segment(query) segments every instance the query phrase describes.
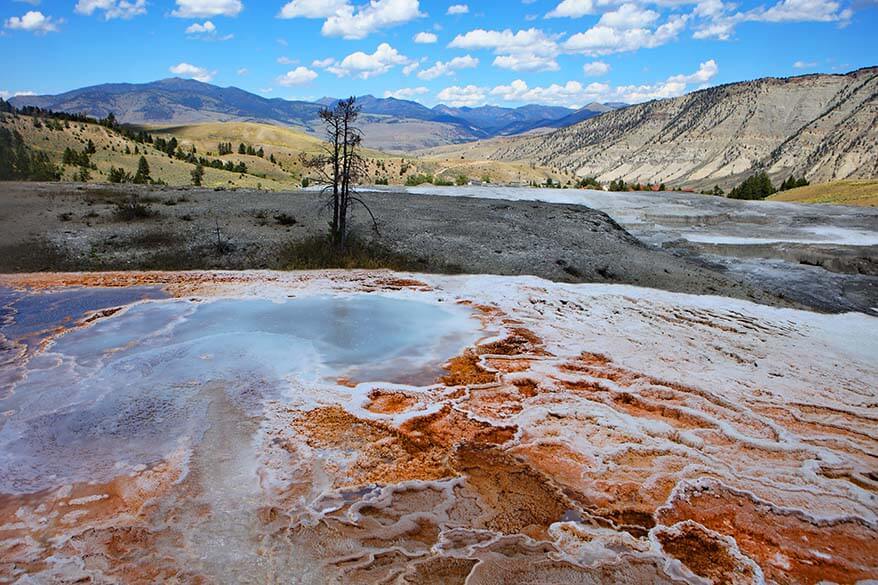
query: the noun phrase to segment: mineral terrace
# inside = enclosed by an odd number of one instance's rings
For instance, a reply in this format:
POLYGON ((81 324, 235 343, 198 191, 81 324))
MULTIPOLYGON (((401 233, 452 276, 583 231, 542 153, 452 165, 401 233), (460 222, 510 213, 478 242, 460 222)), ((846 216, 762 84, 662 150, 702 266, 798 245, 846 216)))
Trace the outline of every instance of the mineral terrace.
POLYGON ((878 319, 860 314, 825 315, 710 296, 694 296, 622 285, 552 283, 535 277, 437 276, 328 271, 299 273, 247 272, 47 274, 0 276, 0 582, 505 583, 851 583, 878 579, 878 319))

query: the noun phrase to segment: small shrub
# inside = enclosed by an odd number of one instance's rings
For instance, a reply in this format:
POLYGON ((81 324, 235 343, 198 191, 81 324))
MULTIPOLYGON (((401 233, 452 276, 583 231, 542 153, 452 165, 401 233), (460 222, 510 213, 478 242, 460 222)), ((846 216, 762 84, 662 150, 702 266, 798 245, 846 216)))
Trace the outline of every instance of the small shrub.
POLYGON ((334 248, 326 236, 313 236, 303 240, 290 243, 281 253, 278 264, 282 269, 293 270, 302 270, 332 268, 354 269, 358 268, 367 269, 387 268, 392 270, 407 271, 423 270, 426 264, 425 260, 415 259, 394 251, 380 243, 373 240, 364 240, 351 234, 344 249, 334 248))
POLYGON ((155 216, 157 212, 153 211, 149 203, 144 201, 136 194, 131 194, 128 198, 116 204, 116 208, 115 215, 117 219, 125 221, 131 221, 139 219, 143 219, 155 216))
POLYGON ((282 226, 289 226, 296 225, 297 221, 295 217, 290 215, 286 213, 279 213, 274 216, 275 221, 282 226))

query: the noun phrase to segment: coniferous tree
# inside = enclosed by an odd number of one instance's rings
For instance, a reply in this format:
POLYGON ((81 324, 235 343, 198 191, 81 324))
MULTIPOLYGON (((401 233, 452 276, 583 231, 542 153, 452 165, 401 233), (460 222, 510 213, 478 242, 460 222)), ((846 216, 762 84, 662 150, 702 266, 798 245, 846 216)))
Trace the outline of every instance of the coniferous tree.
POLYGON ((199 162, 191 172, 192 182, 194 186, 201 186, 203 181, 204 173, 204 166, 199 162))
POLYGON ((134 177, 133 182, 139 184, 146 184, 150 182, 150 170, 148 162, 144 156, 141 156, 138 165, 138 169, 134 177))
POLYGON ((766 172, 762 171, 749 177, 730 192, 729 197, 734 199, 751 200, 762 200, 776 192, 766 172))

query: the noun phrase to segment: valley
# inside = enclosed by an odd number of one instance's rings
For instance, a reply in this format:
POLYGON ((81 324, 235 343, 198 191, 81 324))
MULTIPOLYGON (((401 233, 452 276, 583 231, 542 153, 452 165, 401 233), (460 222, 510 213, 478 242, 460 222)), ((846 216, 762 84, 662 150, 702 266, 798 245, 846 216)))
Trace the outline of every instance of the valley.
POLYGON ((186 79, 94 86, 53 96, 19 96, 0 101, 0 354, 0 583, 255 583, 445 585, 660 583, 669 585, 870 583, 878 576, 878 476, 875 471, 878 371, 877 68, 847 74, 758 79, 635 104, 428 106, 394 98, 283 100, 186 79))

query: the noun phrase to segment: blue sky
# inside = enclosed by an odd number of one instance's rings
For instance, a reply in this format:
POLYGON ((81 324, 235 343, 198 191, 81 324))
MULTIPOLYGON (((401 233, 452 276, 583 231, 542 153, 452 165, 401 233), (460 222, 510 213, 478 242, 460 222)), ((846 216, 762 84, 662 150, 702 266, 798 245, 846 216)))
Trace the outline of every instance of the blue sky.
POLYGON ((192 77, 223 86, 233 85, 269 97, 296 99, 367 94, 406 97, 431 105, 439 102, 457 105, 542 103, 575 107, 594 101, 640 101, 677 95, 705 86, 766 76, 787 76, 813 72, 841 72, 878 64, 878 2, 874 0, 769 0, 764 2, 716 0, 369 0, 9 0, 3 3, 0 48, 4 57, 0 94, 54 93, 105 82, 144 82, 173 76, 192 77))

